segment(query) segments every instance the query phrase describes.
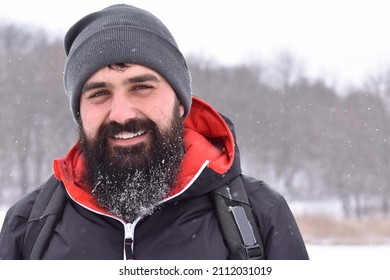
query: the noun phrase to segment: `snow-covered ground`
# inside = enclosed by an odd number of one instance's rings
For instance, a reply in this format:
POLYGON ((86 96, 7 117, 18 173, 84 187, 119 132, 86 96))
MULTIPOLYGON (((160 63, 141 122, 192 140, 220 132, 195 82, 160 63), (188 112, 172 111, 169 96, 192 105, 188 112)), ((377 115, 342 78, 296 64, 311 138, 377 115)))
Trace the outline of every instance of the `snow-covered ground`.
MULTIPOLYGON (((353 245, 317 245, 307 244, 307 249, 311 260, 327 260, 331 261, 336 260, 385 260, 390 260, 390 245, 361 245, 357 246, 353 245)), ((5 211, 0 211, 0 223, 2 226, 5 213, 5 211)))
POLYGON ((336 260, 371 260, 369 261, 378 260, 390 260, 390 245, 314 245, 308 244, 307 249, 311 260, 327 260, 331 261, 336 260))

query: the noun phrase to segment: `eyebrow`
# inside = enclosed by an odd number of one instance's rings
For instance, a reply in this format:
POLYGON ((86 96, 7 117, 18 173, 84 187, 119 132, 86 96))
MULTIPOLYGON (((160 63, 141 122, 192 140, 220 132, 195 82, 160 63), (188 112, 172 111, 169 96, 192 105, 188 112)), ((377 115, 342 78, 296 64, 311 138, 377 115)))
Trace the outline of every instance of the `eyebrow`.
POLYGON ((108 85, 104 82, 88 82, 86 83, 85 83, 81 90, 82 95, 83 94, 88 91, 93 89, 105 87, 108 85))
MULTIPOLYGON (((142 74, 144 75, 140 75, 129 78, 123 82, 125 83, 123 84, 131 84, 145 82, 160 82, 160 80, 155 75, 151 74, 142 74)), ((106 87, 108 86, 108 84, 104 82, 86 82, 82 88, 81 92, 82 94, 90 90, 106 87)))
POLYGON ((155 82, 160 82, 160 80, 155 75, 151 74, 142 74, 144 75, 140 75, 129 78, 126 82, 129 84, 133 83, 148 82, 146 81, 155 82))

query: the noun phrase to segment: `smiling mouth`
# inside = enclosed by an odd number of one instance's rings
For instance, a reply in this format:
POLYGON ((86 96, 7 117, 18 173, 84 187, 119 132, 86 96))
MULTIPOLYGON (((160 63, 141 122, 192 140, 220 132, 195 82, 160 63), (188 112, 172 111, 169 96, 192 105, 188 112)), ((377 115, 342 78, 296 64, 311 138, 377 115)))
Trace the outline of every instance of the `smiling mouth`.
POLYGON ((134 138, 142 135, 146 133, 146 131, 142 130, 135 133, 129 132, 124 131, 114 135, 113 136, 114 139, 118 139, 125 140, 134 138))

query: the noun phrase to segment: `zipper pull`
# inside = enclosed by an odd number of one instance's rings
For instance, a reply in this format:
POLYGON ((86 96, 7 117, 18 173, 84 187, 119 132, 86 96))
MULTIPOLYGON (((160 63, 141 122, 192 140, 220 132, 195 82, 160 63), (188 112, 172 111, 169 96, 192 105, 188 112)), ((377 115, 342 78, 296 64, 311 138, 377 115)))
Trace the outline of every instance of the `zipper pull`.
POLYGON ((142 217, 138 217, 133 223, 124 223, 124 231, 125 229, 124 235, 125 233, 124 240, 124 258, 128 260, 130 260, 134 259, 133 249, 134 243, 134 232, 136 224, 138 223, 141 218, 142 217))
POLYGON ((130 260, 134 259, 133 248, 134 239, 133 238, 134 232, 134 228, 135 224, 129 223, 125 224, 124 225, 125 232, 124 247, 124 252, 125 256, 124 256, 126 260, 130 260))
POLYGON ((131 237, 127 237, 129 238, 125 238, 125 255, 127 260, 132 260, 133 258, 132 246, 133 240, 131 237))

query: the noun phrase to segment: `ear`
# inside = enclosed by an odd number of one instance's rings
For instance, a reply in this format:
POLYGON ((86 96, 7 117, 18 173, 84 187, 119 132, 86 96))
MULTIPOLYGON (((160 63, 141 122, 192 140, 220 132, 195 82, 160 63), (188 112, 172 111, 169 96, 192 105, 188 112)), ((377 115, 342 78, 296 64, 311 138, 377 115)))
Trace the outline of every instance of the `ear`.
POLYGON ((184 116, 184 112, 185 112, 183 105, 180 103, 179 107, 179 111, 182 118, 184 116))

